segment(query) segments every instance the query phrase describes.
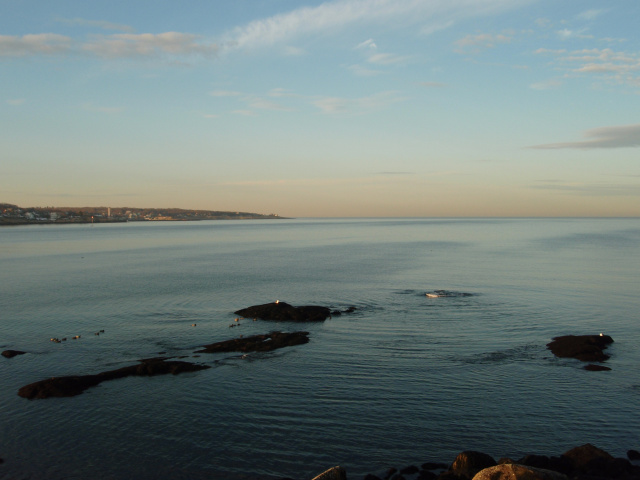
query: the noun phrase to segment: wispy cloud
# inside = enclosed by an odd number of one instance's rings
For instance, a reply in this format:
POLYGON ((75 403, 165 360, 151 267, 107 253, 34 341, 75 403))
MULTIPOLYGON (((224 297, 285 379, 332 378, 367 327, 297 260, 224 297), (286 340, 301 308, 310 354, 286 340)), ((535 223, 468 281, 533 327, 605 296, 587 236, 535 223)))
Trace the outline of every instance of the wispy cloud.
POLYGON ((566 74, 573 75, 584 74, 597 75, 615 84, 627 84, 633 86, 640 86, 640 53, 615 51, 609 48, 603 49, 588 49, 569 51, 563 49, 555 50, 539 49, 534 53, 551 55, 555 57, 555 62, 557 67, 565 70, 566 74))
POLYGON ((73 42, 71 38, 66 36, 50 33, 43 33, 41 34, 30 34, 22 36, 10 36, 0 35, 0 57, 19 57, 35 55, 55 55, 67 52, 72 48, 73 42))
MULTIPOLYGON (((438 25, 442 28, 447 28, 455 19, 493 13, 529 3, 532 0, 432 0, 428 1, 410 0, 333 0, 311 7, 301 7, 288 12, 257 20, 236 28, 227 35, 224 45, 230 48, 258 48, 289 40, 298 36, 330 32, 345 28, 354 24, 378 24, 387 26, 396 23, 404 25, 417 24, 438 25)), ((429 26, 425 27, 428 34, 429 26)))
POLYGON ((555 79, 551 79, 546 81, 534 83, 530 85, 530 88, 534 90, 551 90, 559 88, 563 83, 559 80, 555 79))
POLYGON ((586 34, 587 29, 585 28, 578 30, 573 30, 566 28, 557 31, 557 35, 563 40, 567 40, 575 38, 582 39, 594 39, 594 36, 590 34, 586 34))
POLYGON ((70 18, 72 19, 59 17, 55 19, 56 22, 61 23, 68 25, 83 27, 94 27, 99 28, 105 30, 112 30, 124 32, 131 33, 135 30, 131 26, 122 24, 118 24, 107 21, 99 20, 91 20, 75 17, 77 18, 70 18))
POLYGON ((496 45, 510 43, 513 39, 512 35, 500 34, 493 34, 483 33, 485 34, 468 35, 456 41, 455 44, 459 53, 479 52, 481 50, 495 47, 496 45))
POLYGON ((579 13, 577 16, 578 19, 586 21, 590 21, 595 19, 600 16, 606 13, 609 10, 603 9, 592 9, 579 13))
POLYGON ((221 90, 216 90, 209 93, 211 96, 218 97, 233 97, 242 95, 242 93, 237 91, 221 90))
POLYGON ((550 190, 571 194, 590 197, 601 196, 607 197, 612 196, 640 196, 640 184, 624 183, 606 183, 608 182, 592 183, 564 182, 558 181, 550 181, 531 185, 531 188, 535 189, 550 190))
POLYGON ((19 98, 15 99, 10 99, 6 101, 7 104, 13 106, 19 106, 25 103, 26 101, 26 99, 22 98, 19 98))
POLYGON ((203 39, 199 36, 191 34, 176 32, 164 32, 166 33, 154 34, 147 33, 141 34, 116 34, 108 36, 97 36, 90 42, 83 45, 82 49, 102 57, 119 58, 155 56, 159 54, 180 55, 191 55, 214 56, 218 51, 218 46, 203 39))
POLYGON ((312 102, 322 113, 329 114, 361 114, 370 112, 387 106, 391 104, 399 102, 403 99, 398 96, 397 92, 382 92, 370 96, 352 99, 351 98, 331 97, 326 97, 315 100, 312 102))
POLYGON ((624 148, 635 148, 640 147, 640 124, 630 125, 603 127, 588 130, 583 133, 587 140, 572 142, 566 142, 538 145, 529 147, 535 149, 601 149, 624 148))

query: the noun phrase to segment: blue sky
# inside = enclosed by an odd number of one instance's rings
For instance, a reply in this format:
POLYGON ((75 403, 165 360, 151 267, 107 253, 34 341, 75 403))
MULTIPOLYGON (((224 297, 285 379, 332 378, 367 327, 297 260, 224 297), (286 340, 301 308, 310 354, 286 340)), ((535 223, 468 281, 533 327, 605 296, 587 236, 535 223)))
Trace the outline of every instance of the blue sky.
POLYGON ((257 212, 296 216, 640 216, 640 3, 636 0, 335 0, 331 1, 247 0, 236 1, 0 0, 0 201, 26 206, 174 207, 257 212))

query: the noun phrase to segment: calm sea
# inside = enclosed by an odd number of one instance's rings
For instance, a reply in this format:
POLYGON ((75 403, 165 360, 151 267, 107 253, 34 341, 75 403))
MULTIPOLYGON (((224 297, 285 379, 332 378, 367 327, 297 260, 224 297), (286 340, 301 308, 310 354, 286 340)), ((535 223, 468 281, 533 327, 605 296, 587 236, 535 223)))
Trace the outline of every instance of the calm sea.
POLYGON ((295 220, 32 226, 0 229, 0 349, 26 350, 29 354, 0 361, 0 479, 206 479, 309 478, 334 465, 344 465, 351 479, 391 467, 431 461, 449 462, 463 449, 516 458, 528 453, 556 455, 589 441, 617 457, 640 445, 640 219, 299 219, 295 220), (95 373, 134 364, 139 359, 160 354, 189 357, 201 344, 271 331, 309 330, 311 343, 267 353, 203 355, 190 361, 207 363, 212 369, 182 375, 124 379, 101 384, 76 397, 30 401, 16 396, 20 386, 52 376, 95 373), (316 304, 336 308, 357 307, 356 313, 313 324, 245 322, 233 330, 234 310, 279 299, 295 305, 316 304), (613 336, 609 372, 587 372, 577 360, 553 358, 545 346, 555 335, 602 333, 613 336), (439 289, 454 293, 450 298, 428 298, 424 293, 439 289), (51 343, 50 337, 70 338, 62 344, 51 343))

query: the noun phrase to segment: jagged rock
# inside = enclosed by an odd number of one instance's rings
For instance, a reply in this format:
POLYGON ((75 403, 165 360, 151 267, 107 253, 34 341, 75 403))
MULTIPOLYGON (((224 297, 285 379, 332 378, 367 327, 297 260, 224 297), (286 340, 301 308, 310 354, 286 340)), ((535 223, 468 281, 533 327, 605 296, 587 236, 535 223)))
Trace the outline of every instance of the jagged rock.
POLYGON ((16 356, 26 354, 27 352, 16 350, 6 350, 2 352, 1 355, 7 358, 12 358, 16 356))
POLYGON ((308 343, 309 341, 308 337, 309 333, 301 331, 289 333, 278 332, 239 338, 214 343, 208 345, 204 345, 202 350, 195 351, 195 353, 243 352, 270 351, 284 347, 308 343))
POLYGON ((97 385, 102 382, 132 376, 151 376, 167 374, 177 374, 211 368, 205 365, 200 365, 182 361, 167 361, 162 358, 141 359, 140 364, 92 375, 74 376, 54 377, 21 387, 18 392, 19 396, 29 399, 41 399, 53 397, 67 397, 79 395, 87 389, 97 385))
POLYGON ((475 451, 465 451, 458 454, 451 467, 451 472, 459 476, 466 478, 471 479, 480 471, 486 468, 496 465, 496 461, 490 456, 484 453, 475 451))
POLYGON ((573 358, 586 362, 601 362, 610 358, 603 351, 609 344, 613 343, 613 339, 609 335, 583 335, 577 336, 571 335, 555 337, 547 346, 556 357, 573 358))
POLYGON ((568 477, 558 472, 538 468, 534 467, 516 464, 502 464, 483 469, 474 476, 472 480, 567 480, 568 477))
POLYGON ((284 302, 275 302, 261 305, 253 306, 236 311, 235 314, 239 315, 245 318, 259 318, 265 320, 302 322, 315 321, 322 321, 331 316, 331 312, 329 308, 321 306, 305 306, 295 307, 284 302))

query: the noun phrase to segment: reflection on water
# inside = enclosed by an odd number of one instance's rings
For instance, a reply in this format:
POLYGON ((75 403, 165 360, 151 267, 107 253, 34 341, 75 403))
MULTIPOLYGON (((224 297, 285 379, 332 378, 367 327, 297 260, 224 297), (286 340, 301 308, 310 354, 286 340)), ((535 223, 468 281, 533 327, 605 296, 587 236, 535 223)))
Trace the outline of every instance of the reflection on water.
POLYGON ((0 361, 0 392, 4 415, 0 425, 1 478, 102 478, 307 478, 339 463, 354 477, 389 466, 434 460, 448 462, 463 449, 478 449, 496 456, 519 456, 526 453, 557 454, 589 441, 621 457, 628 448, 637 448, 638 350, 637 286, 640 269, 640 223, 636 220, 401 219, 297 220, 22 227, 0 229, 0 347, 26 350, 30 354, 0 361), (249 355, 222 354, 191 357, 199 346, 239 335, 299 330, 301 325, 260 321, 229 329, 236 309, 279 299, 295 305, 318 304, 335 308, 358 307, 355 313, 308 325, 311 343, 273 352, 249 355), (163 352, 212 365, 211 369, 172 377, 130 378, 108 382, 73 398, 26 401, 16 395, 19 386, 51 376, 94 373, 128 365, 163 352), (544 346, 555 335, 602 331, 612 336, 610 372, 585 372, 575 360, 553 358, 544 346), (56 345, 49 338, 82 336, 56 345), (429 298, 426 293, 456 293, 429 298))

